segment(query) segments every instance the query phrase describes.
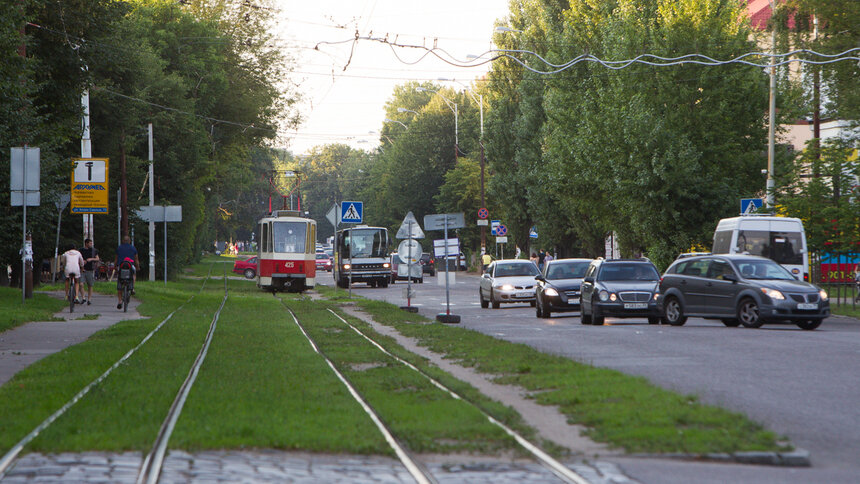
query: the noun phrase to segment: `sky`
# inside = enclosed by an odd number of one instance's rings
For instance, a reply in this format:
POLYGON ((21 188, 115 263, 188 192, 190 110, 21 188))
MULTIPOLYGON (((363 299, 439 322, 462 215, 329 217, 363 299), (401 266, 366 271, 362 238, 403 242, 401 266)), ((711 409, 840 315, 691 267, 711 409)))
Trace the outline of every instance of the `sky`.
POLYGON ((430 81, 453 88, 461 88, 458 83, 438 79, 455 79, 466 85, 486 72, 489 65, 471 68, 455 67, 429 56, 411 66, 424 52, 417 49, 398 49, 399 61, 388 45, 371 41, 347 42, 335 45, 319 42, 340 42, 354 39, 357 30, 360 36, 388 37, 389 41, 443 48, 456 58, 465 60, 468 55, 478 55, 493 47, 491 38, 496 20, 506 18, 509 0, 438 0, 418 2, 411 0, 275 0, 277 19, 274 35, 296 61, 292 78, 303 98, 299 107, 302 123, 299 129, 281 134, 293 154, 302 155, 318 144, 344 143, 358 149, 373 150, 378 144, 379 132, 385 119, 384 104, 389 100, 395 86, 411 80, 430 81))

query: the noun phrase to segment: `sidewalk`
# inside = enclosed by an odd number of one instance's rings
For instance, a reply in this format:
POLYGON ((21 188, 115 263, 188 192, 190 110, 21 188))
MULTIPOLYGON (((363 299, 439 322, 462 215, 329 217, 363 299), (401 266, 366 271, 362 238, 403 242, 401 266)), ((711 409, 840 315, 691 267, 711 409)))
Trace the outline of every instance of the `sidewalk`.
MULTIPOLYGON (((69 313, 68 307, 53 316, 65 321, 31 322, 0 334, 0 385, 4 384, 16 374, 42 358, 84 341, 95 332, 113 325, 120 321, 142 318, 136 309, 140 301, 131 300, 127 313, 116 309, 116 296, 93 293, 92 305, 76 305, 74 313, 69 313), (97 319, 80 319, 86 315, 98 315, 97 319)), ((45 293, 61 299, 62 293, 58 291, 45 293)))

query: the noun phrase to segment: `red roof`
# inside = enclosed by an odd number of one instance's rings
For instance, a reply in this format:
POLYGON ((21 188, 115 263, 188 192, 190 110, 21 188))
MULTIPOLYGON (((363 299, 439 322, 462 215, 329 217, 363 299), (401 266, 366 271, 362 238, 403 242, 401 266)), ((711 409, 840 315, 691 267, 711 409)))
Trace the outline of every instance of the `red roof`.
MULTIPOLYGON (((748 2, 747 10, 751 20, 752 27, 757 30, 765 30, 772 13, 770 6, 770 0, 747 0, 748 2)), ((794 20, 792 16, 788 21, 790 29, 794 27, 794 20)), ((786 0, 776 0, 776 3, 781 3, 786 0)))

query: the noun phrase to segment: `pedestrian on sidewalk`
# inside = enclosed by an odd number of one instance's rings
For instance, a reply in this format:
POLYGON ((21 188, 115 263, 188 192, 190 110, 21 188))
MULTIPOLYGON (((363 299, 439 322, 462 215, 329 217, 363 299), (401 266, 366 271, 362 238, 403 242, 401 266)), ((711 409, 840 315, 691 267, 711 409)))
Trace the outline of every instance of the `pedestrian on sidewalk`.
POLYGON ((85 262, 83 270, 83 279, 87 286, 87 295, 86 304, 91 305, 92 296, 95 279, 95 271, 96 265, 100 262, 100 258, 98 254, 98 250, 93 247, 93 241, 88 237, 84 242, 84 247, 80 252, 85 262))
POLYGON ((492 264, 492 262, 494 258, 488 252, 484 251, 483 255, 481 257, 482 269, 482 273, 486 273, 488 267, 491 262, 492 264))

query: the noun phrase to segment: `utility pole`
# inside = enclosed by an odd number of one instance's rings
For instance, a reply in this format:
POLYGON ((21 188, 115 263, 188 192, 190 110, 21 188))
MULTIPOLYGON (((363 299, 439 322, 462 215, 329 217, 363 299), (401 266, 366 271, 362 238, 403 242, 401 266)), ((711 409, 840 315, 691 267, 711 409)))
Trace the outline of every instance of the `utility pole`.
POLYGON ((769 0, 771 11, 771 25, 772 33, 771 37, 772 45, 772 55, 770 61, 770 77, 769 100, 769 128, 767 174, 766 189, 766 208, 773 209, 775 202, 774 158, 775 154, 775 119, 776 115, 775 111, 776 71, 775 63, 776 45, 777 38, 776 25, 774 21, 775 7, 775 0, 769 0))
MULTIPOLYGON (((83 111, 82 125, 83 131, 81 141, 81 157, 84 159, 92 158, 92 152, 90 126, 89 92, 85 89, 82 94, 81 100, 83 111)), ((83 220, 83 238, 86 239, 88 238, 94 240, 93 214, 89 213, 82 214, 83 220)))
MULTIPOLYGON (((154 212, 154 178, 153 155, 153 128, 152 123, 148 123, 148 153, 149 165, 148 169, 149 185, 149 211, 150 215, 149 228, 149 281, 155 281, 155 223, 151 216, 154 212)), ((166 230, 166 222, 165 224, 165 232, 166 230)), ((165 275, 166 273, 166 265, 165 267, 165 275)))
MULTIPOLYGON (((820 121, 821 102, 820 93, 820 66, 812 66, 813 70, 813 135, 815 146, 815 152, 814 154, 816 161, 821 159, 820 121)), ((813 15, 813 36, 814 48, 818 46, 818 28, 819 24, 817 15, 813 15)), ((820 175, 820 167, 818 163, 814 163, 813 176, 817 179, 820 175)))

